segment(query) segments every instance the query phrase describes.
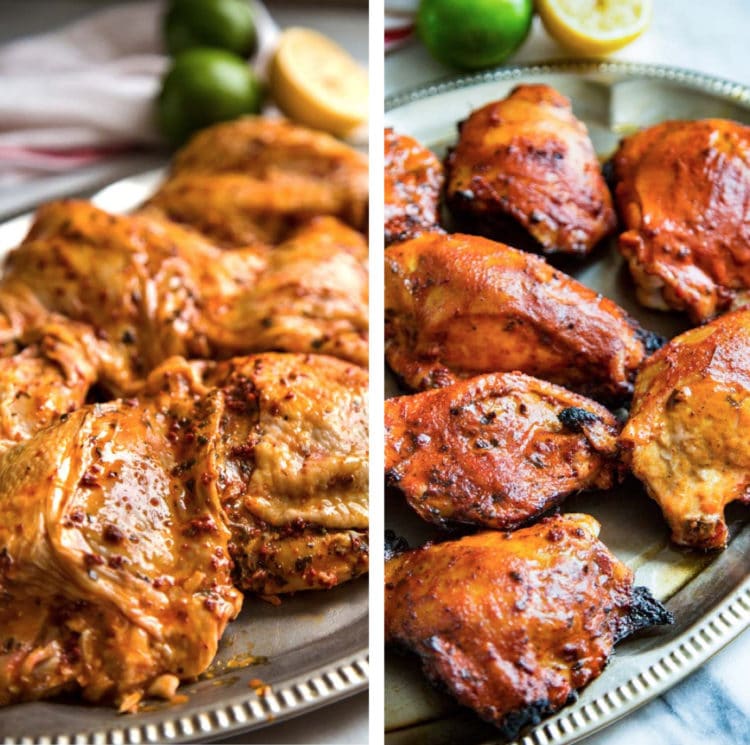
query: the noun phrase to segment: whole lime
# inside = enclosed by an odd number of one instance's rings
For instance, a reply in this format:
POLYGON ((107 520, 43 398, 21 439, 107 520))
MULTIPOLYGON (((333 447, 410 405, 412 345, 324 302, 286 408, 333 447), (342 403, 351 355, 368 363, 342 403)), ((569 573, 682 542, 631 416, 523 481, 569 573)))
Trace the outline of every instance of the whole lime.
POLYGON ((158 102, 158 119, 161 131, 172 144, 180 145, 195 131, 216 122, 234 119, 245 114, 259 113, 263 100, 263 88, 247 62, 238 56, 226 51, 206 48, 199 48, 186 51, 177 56, 164 79, 158 102))
POLYGON ((439 61, 449 66, 466 70, 479 69, 499 65, 519 47, 530 31, 533 15, 533 0, 421 0, 417 17, 417 33, 431 54, 439 61))
POLYGON ((197 47, 213 47, 227 50, 244 57, 248 57, 253 54, 257 46, 257 34, 253 16, 247 0, 173 0, 164 16, 163 27, 167 48, 170 55, 174 56, 185 50, 197 47))

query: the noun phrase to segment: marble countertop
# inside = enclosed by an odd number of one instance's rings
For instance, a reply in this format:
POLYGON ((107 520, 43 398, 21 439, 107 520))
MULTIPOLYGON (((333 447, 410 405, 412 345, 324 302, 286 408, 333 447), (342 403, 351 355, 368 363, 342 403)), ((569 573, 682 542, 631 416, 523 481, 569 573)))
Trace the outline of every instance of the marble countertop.
MULTIPOLYGON (((669 691, 610 727, 581 741, 587 745, 652 745, 736 745, 750 742, 750 689, 745 680, 746 665, 750 668, 750 630, 726 647, 708 663, 669 691)), ((611 57, 616 60, 658 63, 693 69, 746 84, 750 83, 750 49, 747 33, 750 28, 750 3, 745 0, 714 0, 708 3, 689 0, 657 0, 651 27, 641 38, 611 57)), ((453 74, 451 70, 431 59, 421 44, 413 42, 387 55, 385 66, 385 90, 387 95, 453 74)), ((507 64, 545 61, 571 58, 545 32, 537 17, 529 37, 507 64)))

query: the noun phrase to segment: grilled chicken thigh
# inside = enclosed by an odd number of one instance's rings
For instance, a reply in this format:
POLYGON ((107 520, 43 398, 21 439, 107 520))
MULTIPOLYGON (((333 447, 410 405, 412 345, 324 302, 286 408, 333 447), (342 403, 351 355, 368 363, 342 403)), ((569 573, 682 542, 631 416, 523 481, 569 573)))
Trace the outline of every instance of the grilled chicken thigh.
POLYGON ((56 202, 41 208, 26 241, 9 256, 0 285, 0 310, 4 314, 3 340, 22 339, 56 313, 89 327, 98 344, 90 349, 99 382, 115 395, 135 391, 149 371, 171 355, 206 358, 269 350, 329 353, 365 365, 367 360, 367 296, 366 243, 358 233, 332 218, 317 218, 300 228, 278 248, 223 251, 206 242, 199 234, 156 217, 110 215, 85 202, 56 202))
POLYGON ((220 349, 232 352, 264 350, 312 351, 367 365, 368 355, 368 309, 369 295, 366 242, 357 233, 333 218, 319 217, 299 228, 281 245, 263 255, 265 264, 254 286, 239 295, 237 302, 216 331, 216 342, 220 349))
POLYGON ((463 523, 503 529, 514 528, 547 510, 572 492, 592 488, 606 489, 618 482, 617 447, 618 423, 604 407, 555 385, 518 373, 485 375, 438 389, 385 401, 385 456, 386 482, 403 493, 411 507, 425 520, 438 524, 463 523))
POLYGON ((51 316, 42 326, 36 327, 8 345, 7 356, 0 356, 0 453, 13 444, 26 440, 35 432, 57 421, 60 416, 71 412, 83 405, 98 376, 98 364, 104 355, 103 346, 90 327, 72 322, 62 317, 51 316))
POLYGON ((613 399, 629 395, 638 365, 661 341, 641 328, 619 306, 557 270, 538 257, 486 239, 467 235, 426 234, 388 249, 385 259, 386 356, 389 364, 409 388, 417 390, 444 385, 485 372, 519 371, 561 384, 588 395, 613 399))
POLYGON ((619 249, 628 261, 640 302, 649 307, 684 310, 696 324, 728 309, 734 303, 746 301, 750 280, 750 225, 747 215, 750 198, 750 127, 726 120, 709 119, 701 121, 669 121, 656 125, 625 139, 614 157, 617 205, 626 230, 619 238, 619 249))
POLYGON ((6 601, 0 605, 0 627, 3 639, 11 639, 0 655, 0 704, 51 696, 64 690, 80 688, 87 700, 112 700, 129 710, 144 692, 174 691, 178 680, 198 675, 209 665, 226 624, 240 611, 242 598, 231 582, 230 532, 223 519, 217 487, 214 454, 224 402, 218 392, 197 406, 191 397, 162 396, 145 405, 122 401, 78 409, 57 425, 40 432, 26 442, 5 452, 0 458, 0 592, 6 601), (204 443, 186 443, 179 430, 179 420, 193 421, 197 416, 204 443))
POLYGON ((367 371, 328 356, 268 354, 222 362, 203 374, 207 384, 231 391, 227 401, 229 420, 217 449, 217 478, 221 488, 221 499, 232 533, 230 552, 236 563, 235 580, 242 589, 267 594, 309 589, 326 589, 365 572, 368 564, 368 444, 367 371))
POLYGON ((625 457, 637 477, 642 480, 663 511, 676 543, 702 549, 722 548, 727 541, 727 528, 724 518, 725 505, 735 500, 750 503, 750 325, 750 309, 730 313, 675 338, 646 362, 638 375, 630 418, 620 437, 625 457))
POLYGON ((191 225, 219 244, 228 247, 281 243, 296 226, 318 215, 336 216, 364 233, 367 222, 368 172, 367 158, 329 135, 296 126, 284 120, 273 120, 257 117, 248 117, 231 122, 218 124, 200 132, 176 155, 169 178, 147 203, 147 211, 156 210, 176 221, 191 225))
POLYGON ((409 136, 397 134, 392 128, 386 128, 384 139, 385 151, 384 198, 385 220, 385 245, 411 238, 424 231, 439 230, 439 203, 443 182, 443 166, 433 153, 409 136))
POLYGON ((615 228, 615 217, 610 196, 585 125, 574 116, 568 99, 547 85, 520 85, 506 98, 475 111, 461 124, 459 141, 447 159, 446 201, 463 230, 501 239, 514 245, 539 247, 546 253, 586 254, 615 228))
POLYGON ((417 653, 427 676, 487 720, 497 725, 508 739, 514 738, 520 729, 563 707, 577 692, 601 673, 616 642, 641 626, 670 622, 670 614, 642 588, 633 588, 633 574, 597 540, 599 524, 588 515, 558 515, 512 533, 486 532, 401 553, 385 563, 385 640, 417 653))
POLYGON ((78 688, 88 700, 113 700, 131 710, 144 693, 169 697, 180 680, 200 674, 210 663, 227 622, 238 613, 243 599, 234 585, 263 592, 329 587, 367 569, 366 372, 333 358, 269 353, 216 364, 171 359, 151 374, 139 398, 83 407, 0 455, 0 598, 0 704, 46 697, 78 688), (246 555, 249 543, 260 549, 246 555))

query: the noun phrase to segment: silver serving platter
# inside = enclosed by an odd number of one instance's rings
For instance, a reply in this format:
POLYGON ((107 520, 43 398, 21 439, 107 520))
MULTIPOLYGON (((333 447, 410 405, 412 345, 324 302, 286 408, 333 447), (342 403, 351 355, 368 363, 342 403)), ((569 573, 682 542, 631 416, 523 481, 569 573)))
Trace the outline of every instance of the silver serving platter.
MULTIPOLYGON (((750 535, 748 510, 732 505, 727 512, 731 538, 725 551, 709 555, 679 549, 670 544, 668 532, 659 510, 633 478, 614 491, 577 495, 564 502, 563 511, 592 513, 602 524, 601 539, 636 572, 636 583, 646 585, 675 613, 676 625, 647 632, 620 644, 605 672, 580 693, 577 700, 518 739, 519 745, 561 745, 571 743, 607 726, 668 689, 703 663, 750 625, 750 535)), ((441 156, 456 139, 456 124, 484 103, 504 97, 519 83, 544 82, 571 98, 576 115, 586 123, 599 157, 606 160, 624 135, 666 119, 727 118, 750 124, 750 87, 684 70, 645 64, 576 61, 513 67, 449 79, 387 98, 386 124, 421 141, 441 156)), ((469 743, 498 743, 496 730, 427 685, 414 661, 387 652, 385 679, 386 745, 469 743)), ((611 241, 585 261, 558 260, 554 263, 627 309, 645 327, 671 337, 688 327, 682 315, 649 311, 639 306, 625 264, 611 241)), ((386 507, 386 524, 417 545, 438 533, 422 524, 398 498, 389 498, 386 507)), ((386 386, 391 396, 401 393, 391 379, 386 386)))
MULTIPOLYGON (((0 742, 10 745, 31 744, 89 745, 204 741, 225 737, 291 718, 367 689, 368 681, 368 584, 366 576, 329 591, 301 593, 283 599, 279 607, 252 596, 246 596, 241 616, 228 626, 208 675, 178 690, 186 699, 183 703, 150 702, 138 714, 120 715, 111 707, 87 705, 76 699, 27 703, 0 708, 0 742), (261 681, 270 688, 256 695, 256 681, 261 681)), ((113 212, 127 212, 148 197, 164 174, 160 170, 118 181, 92 197, 97 206, 113 212)), ((24 237, 33 217, 25 215, 0 225, 0 259, 24 237)))

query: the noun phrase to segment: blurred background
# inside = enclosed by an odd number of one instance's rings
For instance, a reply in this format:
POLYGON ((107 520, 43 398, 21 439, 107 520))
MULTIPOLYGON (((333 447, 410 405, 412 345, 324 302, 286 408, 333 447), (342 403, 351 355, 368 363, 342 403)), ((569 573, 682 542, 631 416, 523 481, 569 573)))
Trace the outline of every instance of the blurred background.
MULTIPOLYGON (((750 4, 745 0, 656 0, 640 3, 645 9, 644 23, 632 18, 635 35, 630 40, 628 28, 622 32, 623 47, 607 50, 607 46, 597 47, 595 38, 571 38, 535 10, 545 6, 565 5, 559 0, 499 0, 499 5, 507 5, 506 17, 489 46, 499 54, 493 59, 480 57, 475 40, 467 41, 465 53, 462 43, 460 22, 451 24, 449 36, 441 37, 437 29, 443 5, 461 9, 463 17, 471 17, 471 0, 428 0, 423 5, 434 12, 424 22, 424 36, 431 45, 433 53, 416 35, 418 0, 384 0, 386 15, 386 95, 467 69, 479 69, 496 64, 507 65, 581 57, 589 54, 614 60, 659 63, 696 70, 743 83, 750 83, 750 71, 747 32, 750 27, 750 4)), ((477 5, 496 5, 490 0, 478 0, 477 5)), ((567 4, 585 9, 590 2, 567 4)), ((496 9, 491 17, 500 17, 496 9)), ((442 24, 444 34, 449 30, 442 24)))
MULTIPOLYGON (((155 99, 172 58, 167 53, 161 19, 169 4, 166 0, 127 2, 119 0, 0 0, 0 220, 28 210, 40 202, 64 195, 86 196, 117 179, 166 164, 170 146, 162 140, 154 102, 154 121, 147 122, 144 100, 155 99), (99 131, 90 133, 92 120, 99 131), (76 59, 76 48, 85 50, 76 59)), ((293 25, 318 30, 349 53, 363 68, 368 62, 367 1, 323 0, 315 3, 272 0, 255 13, 259 48, 266 64, 280 31, 293 25)), ((266 87, 262 110, 273 108, 273 98, 266 87)), ((257 52, 249 56, 251 68, 263 79, 262 71, 257 71, 257 52)))

